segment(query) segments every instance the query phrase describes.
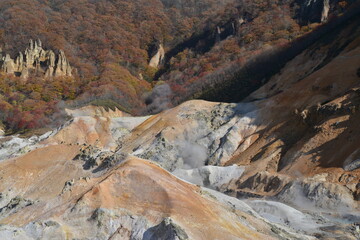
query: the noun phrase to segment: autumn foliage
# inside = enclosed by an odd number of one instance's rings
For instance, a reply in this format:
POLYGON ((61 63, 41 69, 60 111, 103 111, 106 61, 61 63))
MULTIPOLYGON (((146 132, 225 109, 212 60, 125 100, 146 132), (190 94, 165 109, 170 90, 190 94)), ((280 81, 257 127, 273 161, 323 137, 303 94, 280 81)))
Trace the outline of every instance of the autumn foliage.
MULTIPOLYGON (((297 18, 301 1, 291 0, 286 1, 276 0, 203 0, 191 1, 167 0, 0 0, 0 47, 14 58, 19 51, 24 51, 30 39, 41 39, 45 48, 64 51, 74 70, 74 78, 45 79, 33 76, 26 80, 4 75, 0 75, 0 123, 15 131, 40 127, 56 122, 56 118, 61 118, 63 106, 78 107, 95 102, 113 102, 123 110, 136 114, 142 113, 145 107, 144 96, 159 82, 166 82, 171 88, 173 95, 171 101, 176 104, 189 98, 196 97, 196 93, 206 90, 206 85, 234 77, 233 72, 245 65, 256 56, 282 47, 316 28, 318 23, 300 25, 297 18), (165 63, 157 68, 150 68, 148 64, 151 57, 151 50, 157 43, 162 43, 167 53, 165 63)), ((334 11, 340 14, 351 4, 352 0, 338 2, 334 11)))

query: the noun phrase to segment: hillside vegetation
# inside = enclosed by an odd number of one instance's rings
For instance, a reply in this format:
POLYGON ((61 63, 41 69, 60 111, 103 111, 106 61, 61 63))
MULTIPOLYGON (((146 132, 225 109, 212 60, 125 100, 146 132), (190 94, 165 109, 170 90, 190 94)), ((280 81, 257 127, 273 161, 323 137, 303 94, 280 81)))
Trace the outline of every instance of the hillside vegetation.
MULTIPOLYGON (((282 48, 299 37, 309 32, 320 24, 314 17, 306 22, 307 15, 303 13, 305 1, 281 0, 229 0, 225 1, 205 0, 198 1, 138 0, 101 0, 97 1, 85 0, 2 0, 0 4, 0 45, 3 51, 14 57, 27 46, 29 39, 41 39, 46 49, 64 50, 73 69, 73 78, 44 79, 38 76, 32 76, 26 81, 0 74, 0 122, 4 123, 7 129, 15 131, 39 127, 50 122, 63 106, 62 100, 70 107, 82 106, 97 100, 114 101, 125 110, 133 114, 153 113, 164 109, 156 105, 168 107, 179 103, 187 99, 198 97, 210 84, 231 78, 233 73, 256 56, 282 48), (158 67, 150 67, 149 62, 160 43, 165 47, 165 57, 158 67), (165 97, 150 92, 153 87, 163 83, 167 84, 170 91, 165 97)), ((353 1, 331 1, 331 17, 343 14, 353 1)), ((314 11, 313 17, 321 14, 322 8, 310 6, 314 11)))

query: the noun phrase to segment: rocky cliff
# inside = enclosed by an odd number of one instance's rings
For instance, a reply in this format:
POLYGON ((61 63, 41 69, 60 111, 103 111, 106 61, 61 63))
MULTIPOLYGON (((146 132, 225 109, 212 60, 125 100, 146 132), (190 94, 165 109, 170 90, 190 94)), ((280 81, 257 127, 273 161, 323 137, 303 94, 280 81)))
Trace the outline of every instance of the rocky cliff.
POLYGON ((160 44, 153 50, 155 50, 155 54, 151 57, 149 64, 150 67, 157 68, 163 63, 165 56, 165 51, 162 44, 160 44))
POLYGON ((42 75, 47 78, 52 77, 68 76, 72 76, 72 69, 65 55, 64 51, 60 50, 57 54, 51 50, 47 50, 43 49, 41 41, 39 40, 36 41, 30 40, 28 48, 24 52, 20 52, 16 58, 12 59, 10 55, 5 53, 0 50, 0 68, 3 73, 21 77, 26 78, 30 75, 42 75))
POLYGON ((344 8, 348 5, 356 2, 356 0, 341 1, 335 0, 295 0, 294 2, 299 6, 296 10, 296 17, 302 25, 306 25, 310 23, 322 23, 326 22, 331 15, 333 16, 340 15, 343 13, 344 8))

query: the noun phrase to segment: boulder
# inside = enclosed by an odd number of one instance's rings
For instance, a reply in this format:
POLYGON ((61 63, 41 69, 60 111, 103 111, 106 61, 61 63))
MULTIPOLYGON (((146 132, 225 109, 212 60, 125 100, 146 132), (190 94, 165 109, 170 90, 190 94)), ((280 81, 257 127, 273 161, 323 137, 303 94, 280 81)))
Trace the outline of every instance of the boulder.
POLYGON ((160 224, 153 227, 147 230, 144 234, 143 240, 184 240, 189 239, 188 235, 186 233, 181 227, 174 223, 172 219, 170 218, 165 218, 160 224))

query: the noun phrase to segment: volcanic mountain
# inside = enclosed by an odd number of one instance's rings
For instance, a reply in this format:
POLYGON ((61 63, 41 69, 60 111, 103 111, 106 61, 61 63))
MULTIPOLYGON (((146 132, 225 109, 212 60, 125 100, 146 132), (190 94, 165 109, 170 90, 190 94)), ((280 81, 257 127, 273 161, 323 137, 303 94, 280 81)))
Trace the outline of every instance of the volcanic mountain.
MULTIPOLYGON (((307 20, 325 22, 319 28, 289 45, 268 55, 259 55, 241 67, 232 76, 214 71, 210 74, 226 77, 212 82, 201 90, 176 98, 170 84, 161 84, 166 76, 173 78, 177 59, 170 62, 166 46, 154 46, 156 59, 151 62, 163 70, 152 90, 143 100, 148 103, 148 113, 155 109, 156 114, 137 116, 125 112, 119 104, 99 101, 79 106, 73 102, 64 102, 57 120, 61 125, 51 125, 41 131, 12 134, 6 130, 0 140, 0 239, 229 239, 360 239, 360 146, 358 141, 360 114, 360 17, 358 8, 352 8, 347 13, 332 20, 328 20, 327 10, 340 11, 341 5, 332 1, 306 1, 308 8, 298 8, 295 14, 300 24, 307 20), (183 103, 171 108, 165 108, 178 102, 183 103)), ((185 48, 199 51, 195 59, 201 59, 201 46, 207 45, 211 35, 208 31, 193 47, 185 48)), ((164 6, 187 11, 181 1, 163 1, 164 6)), ((256 22, 253 13, 248 9, 243 21, 256 22)), ((220 33, 219 40, 211 51, 235 36, 226 36, 223 40, 220 33)), ((73 84, 75 78, 63 80, 43 79, 55 85, 57 80, 73 84)), ((225 34, 226 24, 219 30, 225 34)), ((24 82, 33 83, 31 77, 24 82)))

